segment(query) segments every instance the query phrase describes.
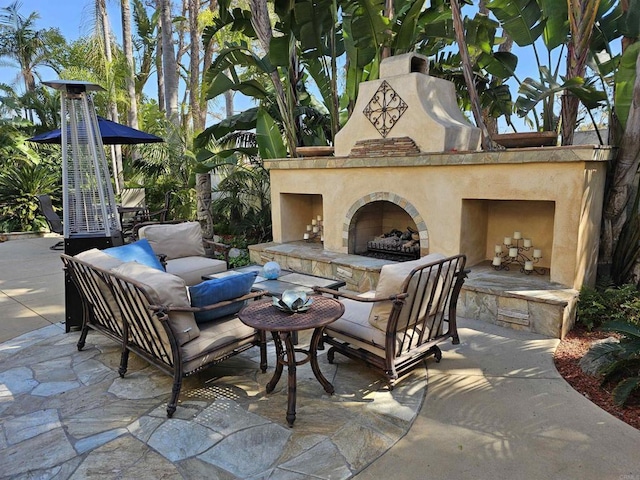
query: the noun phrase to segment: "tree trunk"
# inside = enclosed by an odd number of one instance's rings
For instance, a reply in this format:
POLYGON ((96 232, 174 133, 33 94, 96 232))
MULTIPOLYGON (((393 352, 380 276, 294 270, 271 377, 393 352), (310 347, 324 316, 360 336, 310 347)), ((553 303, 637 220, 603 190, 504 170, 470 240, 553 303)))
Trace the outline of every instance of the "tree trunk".
POLYGON ((204 130, 205 123, 201 114, 201 104, 200 77, 200 32, 198 26, 198 13, 199 15, 198 3, 191 1, 189 4, 189 21, 190 43, 190 75, 189 79, 190 97, 190 109, 194 133, 196 134, 204 130))
MULTIPOLYGON (((190 1, 188 6, 189 14, 190 56, 190 62, 189 91, 190 114, 194 132, 196 134, 204 130, 205 122, 201 112, 200 67, 200 32, 198 26, 198 16, 199 12, 198 3, 190 1)), ((212 199, 211 192, 212 188, 210 172, 196 174, 197 217, 202 227, 204 238, 213 238, 213 218, 211 210, 211 203, 212 199)))
POLYGON ((126 77, 126 83, 129 99, 128 124, 133 128, 138 128, 137 107, 137 99, 135 87, 135 67, 133 53, 131 26, 131 17, 130 4, 129 0, 121 0, 122 25, 123 35, 123 48, 126 59, 128 71, 126 77))
MULTIPOLYGON (((590 50, 590 40, 593 32, 600 0, 568 0, 568 7, 570 34, 567 51, 567 79, 579 77, 584 78, 586 71, 586 64, 590 50)), ((580 102, 578 98, 570 92, 565 92, 562 98, 561 118, 562 132, 562 145, 572 145, 580 102)))
MULTIPOLYGON (((166 111, 165 107, 166 103, 165 98, 165 84, 163 62, 163 49, 162 28, 162 24, 160 16, 158 16, 157 23, 157 28, 158 32, 157 39, 157 43, 155 61, 157 84, 157 88, 158 104, 160 111, 166 111)), ((162 8, 160 4, 161 0, 157 0, 156 5, 158 9, 162 8)))
MULTIPOLYGON (((489 108, 487 108, 482 111, 483 120, 488 131, 491 136, 498 134, 498 123, 497 118, 491 116, 489 108)), ((499 45, 498 50, 500 52, 506 52, 511 53, 513 45, 513 40, 503 28, 502 34, 504 41, 499 45)), ((490 12, 486 5, 486 0, 480 0, 479 5, 479 13, 489 16, 490 12)), ((491 85, 496 86, 501 85, 503 82, 495 77, 491 77, 491 85)))
POLYGON ((171 0, 158 0, 160 7, 160 11, 162 47, 162 59, 164 78, 165 108, 167 117, 178 129, 180 124, 178 105, 178 94, 179 82, 177 70, 177 62, 174 48, 171 7, 171 0))
POLYGON ((451 6, 453 17, 454 31, 462 62, 463 72, 470 99, 472 110, 476 124, 480 128, 482 136, 482 145, 484 150, 499 150, 504 148, 495 143, 492 139, 483 120, 482 111, 479 99, 473 78, 473 72, 471 63, 464 36, 464 25, 461 16, 461 12, 458 0, 451 0, 451 6))
MULTIPOLYGON (((108 17, 105 0, 97 0, 96 3, 102 36, 106 64, 105 69, 107 76, 107 89, 109 101, 109 115, 111 121, 118 122, 119 120, 118 108, 116 101, 115 85, 113 77, 113 61, 111 47, 111 37, 108 17)), ((115 145, 111 147, 115 184, 115 193, 119 194, 124 185, 122 157, 122 150, 120 145, 115 145)))
POLYGON ((622 136, 617 156, 611 177, 611 182, 606 196, 603 215, 600 256, 600 263, 610 264, 621 231, 627 219, 627 207, 631 199, 632 185, 640 164, 640 54, 636 60, 636 76, 633 89, 632 99, 625 130, 622 136))
MULTIPOLYGON (((213 55, 217 45, 213 38, 206 47, 203 57, 203 63, 201 83, 201 91, 204 92, 209 87, 206 84, 205 77, 206 73, 209 69, 213 61, 213 55)), ((201 113, 200 111, 202 126, 206 125, 207 107, 207 102, 204 95, 201 95, 202 100, 201 107, 201 113)), ((210 11, 216 13, 218 6, 217 0, 210 0, 209 7, 210 11)), ((225 92, 225 103, 227 100, 227 92, 225 92)))

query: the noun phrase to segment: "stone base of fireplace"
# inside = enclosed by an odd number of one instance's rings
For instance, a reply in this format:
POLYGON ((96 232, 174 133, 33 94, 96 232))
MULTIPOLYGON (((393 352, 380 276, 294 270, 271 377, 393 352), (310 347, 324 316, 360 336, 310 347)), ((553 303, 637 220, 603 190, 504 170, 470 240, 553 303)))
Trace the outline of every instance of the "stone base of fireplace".
MULTIPOLYGON (((487 261, 472 267, 462 290, 457 306, 457 316, 471 318, 515 329, 533 332, 555 338, 562 338, 574 325, 578 291, 550 281, 548 275, 525 275, 517 271, 495 271, 487 261)), ((249 246, 251 261, 258 264, 274 261, 278 262, 282 268, 309 274, 345 281, 347 291, 364 292, 375 288, 382 265, 394 262, 357 255, 337 253, 324 250, 322 243, 297 241, 286 243, 271 242, 249 246)))
POLYGON ((458 316, 476 319, 518 330, 528 331, 556 338, 563 338, 575 323, 576 310, 578 291, 550 281, 548 275, 526 275, 517 271, 495 271, 488 261, 472 267, 462 290, 457 306, 458 316))

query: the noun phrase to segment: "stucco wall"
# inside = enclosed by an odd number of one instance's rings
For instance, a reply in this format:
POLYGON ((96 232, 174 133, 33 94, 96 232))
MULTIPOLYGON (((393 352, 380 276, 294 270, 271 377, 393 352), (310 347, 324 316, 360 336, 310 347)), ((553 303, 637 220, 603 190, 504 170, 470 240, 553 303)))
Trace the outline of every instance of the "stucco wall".
POLYGON ((450 254, 469 251, 469 265, 492 258, 494 245, 517 229, 533 241, 535 247, 544 249, 540 265, 550 267, 550 279, 573 288, 594 280, 606 162, 612 153, 609 149, 556 147, 540 149, 527 149, 459 154, 427 154, 419 156, 365 159, 323 157, 268 161, 266 165, 271 174, 271 181, 274 242, 285 242, 301 239, 306 225, 313 216, 322 214, 324 222, 324 250, 347 253, 347 212, 364 197, 374 192, 389 192, 392 198, 401 198, 417 210, 416 224, 423 220, 426 225, 429 251, 450 254))

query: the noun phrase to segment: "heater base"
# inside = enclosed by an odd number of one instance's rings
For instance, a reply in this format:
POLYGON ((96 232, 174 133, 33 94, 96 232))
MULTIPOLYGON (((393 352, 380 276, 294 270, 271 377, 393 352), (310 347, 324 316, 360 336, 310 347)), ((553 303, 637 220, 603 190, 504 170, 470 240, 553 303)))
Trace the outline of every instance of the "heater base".
MULTIPOLYGON (((69 275, 65 273, 65 331, 68 332, 81 329, 83 318, 83 310, 81 301, 81 297, 75 285, 72 281, 69 275)), ((72 256, 87 250, 94 248, 103 249, 115 246, 123 245, 122 235, 119 231, 111 237, 95 237, 81 236, 69 238, 65 238, 64 243, 65 254, 72 256)))

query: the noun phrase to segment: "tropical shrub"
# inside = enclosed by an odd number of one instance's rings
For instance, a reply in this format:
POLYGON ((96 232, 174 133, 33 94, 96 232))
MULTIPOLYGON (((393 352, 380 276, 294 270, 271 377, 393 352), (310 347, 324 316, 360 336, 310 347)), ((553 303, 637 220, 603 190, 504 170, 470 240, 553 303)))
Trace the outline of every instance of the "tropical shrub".
POLYGON ((577 308, 577 324, 584 326, 589 331, 599 328, 604 324, 610 322, 619 322, 632 321, 640 325, 640 293, 635 285, 628 284, 620 287, 583 287, 580 292, 577 308))
POLYGON ((215 232, 221 234, 242 235, 247 244, 252 243, 261 243, 271 239, 271 211, 269 174, 258 158, 251 161, 242 161, 234 165, 227 165, 222 179, 214 190, 214 199, 212 203, 212 208, 216 225, 215 232))
POLYGON ((24 162, 5 167, 0 173, 0 227, 4 231, 40 231, 46 227, 46 221, 38 215, 39 208, 36 195, 41 194, 51 194, 55 197, 60 185, 58 176, 43 164, 24 162))
POLYGON ((620 341, 616 343, 602 343, 594 346, 590 352, 590 356, 599 357, 607 360, 600 370, 603 375, 602 385, 615 385, 612 391, 612 397, 615 403, 620 406, 624 405, 630 401, 634 392, 640 391, 640 327, 637 322, 633 323, 628 321, 613 321, 602 326, 603 330, 611 331, 620 335, 620 341))

